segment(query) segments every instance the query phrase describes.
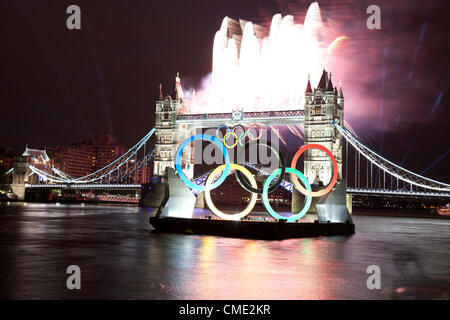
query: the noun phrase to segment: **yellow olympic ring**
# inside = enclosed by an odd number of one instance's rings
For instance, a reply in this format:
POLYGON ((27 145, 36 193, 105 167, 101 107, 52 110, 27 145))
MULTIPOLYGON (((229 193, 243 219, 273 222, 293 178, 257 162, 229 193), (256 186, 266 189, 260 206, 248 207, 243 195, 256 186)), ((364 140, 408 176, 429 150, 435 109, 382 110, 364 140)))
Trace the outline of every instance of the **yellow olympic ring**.
MULTIPOLYGON (((208 206, 213 213, 217 216, 223 219, 228 220, 239 220, 249 214, 254 207, 256 203, 257 199, 257 193, 251 193, 251 197, 250 201, 248 205, 242 212, 234 214, 226 214, 217 209, 213 203, 211 199, 210 191, 210 187, 215 176, 220 172, 224 170, 225 165, 220 165, 213 170, 207 179, 205 185, 205 199, 208 206)), ((244 167, 240 165, 234 164, 230 164, 230 168, 236 170, 241 171, 246 177, 250 182, 253 188, 257 188, 257 184, 255 179, 249 170, 244 167)))
POLYGON ((223 143, 226 147, 231 149, 232 148, 233 148, 237 145, 238 141, 238 139, 237 135, 233 132, 227 132, 223 138, 223 143), (229 135, 234 135, 235 139, 234 145, 230 146, 226 144, 226 140, 229 135))

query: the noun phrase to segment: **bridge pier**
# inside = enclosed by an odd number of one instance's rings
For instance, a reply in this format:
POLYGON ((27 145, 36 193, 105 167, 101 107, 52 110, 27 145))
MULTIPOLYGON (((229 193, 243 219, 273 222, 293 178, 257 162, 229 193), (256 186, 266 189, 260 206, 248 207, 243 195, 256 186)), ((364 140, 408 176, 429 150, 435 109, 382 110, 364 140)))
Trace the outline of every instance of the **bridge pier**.
POLYGON ((201 209, 205 208, 205 199, 204 190, 197 195, 197 198, 195 204, 195 208, 201 208, 201 209))
POLYGON ((11 188, 13 193, 19 198, 16 198, 20 201, 24 201, 25 199, 25 184, 11 184, 11 188))
MULTIPOLYGON (((296 187, 294 187, 292 192, 291 211, 294 213, 299 212, 304 206, 305 196, 301 193, 294 188, 296 187)), ((316 197, 314 197, 313 196, 311 205, 307 213, 310 214, 317 214, 317 210, 316 205, 320 198, 316 197)))
POLYGON ((158 179, 153 179, 153 182, 148 184, 144 184, 141 196, 140 206, 158 208, 160 207, 162 203, 169 195, 168 180, 164 177, 158 177, 158 179))
POLYGON ((14 194, 17 195, 19 201, 25 201, 25 185, 28 181, 28 177, 27 175, 28 171, 27 158, 24 156, 16 156, 14 159, 14 166, 13 177, 12 181, 11 188, 14 194))
MULTIPOLYGON (((304 207, 305 197, 305 195, 304 195, 298 191, 294 186, 293 188, 292 195, 291 208, 293 213, 298 212, 304 207)), ((327 198, 328 194, 322 197, 312 197, 312 200, 311 205, 307 213, 310 214, 317 214, 317 209, 316 205, 323 197, 327 198)), ((315 192, 322 190, 324 187, 321 183, 318 185, 312 185, 312 191, 315 192)), ((307 172, 307 169, 305 169, 305 172, 307 172)))
POLYGON ((330 193, 320 198, 316 205, 317 210, 317 214, 319 223, 352 223, 352 219, 349 211, 347 206, 346 187, 346 179, 342 179, 336 183, 336 185, 330 193))
MULTIPOLYGON (((352 195, 346 193, 346 179, 340 179, 336 185, 330 193, 324 196, 320 197, 313 197, 311 205, 307 213, 310 214, 317 214, 320 221, 320 218, 317 205, 322 205, 331 204, 330 199, 333 198, 335 199, 332 201, 333 205, 338 205, 346 209, 350 215, 352 212, 352 195), (338 192, 335 191, 338 190, 338 192)), ((303 208, 304 204, 305 196, 298 191, 293 187, 292 196, 292 203, 291 208, 292 212, 299 212, 303 208)), ((313 192, 321 189, 324 187, 313 187, 313 192)), ((325 209, 328 210, 329 208, 325 209)))
POLYGON ((346 205, 348 210, 351 215, 352 213, 352 202, 353 198, 352 194, 348 194, 347 192, 346 197, 346 205))

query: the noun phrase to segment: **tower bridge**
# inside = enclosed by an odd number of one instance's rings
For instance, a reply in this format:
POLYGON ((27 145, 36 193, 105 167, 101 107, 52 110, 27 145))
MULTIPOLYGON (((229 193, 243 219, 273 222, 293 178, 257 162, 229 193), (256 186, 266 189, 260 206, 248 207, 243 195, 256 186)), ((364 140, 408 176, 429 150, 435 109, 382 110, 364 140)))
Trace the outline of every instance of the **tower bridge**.
MULTIPOLYGON (((257 124, 266 129, 276 126, 294 125, 303 127, 305 138, 300 144, 319 144, 331 151, 337 162, 338 167, 338 180, 347 184, 347 193, 352 195, 413 196, 445 199, 450 197, 450 185, 442 182, 427 178, 403 168, 375 152, 344 126, 344 98, 342 86, 334 87, 329 73, 324 70, 317 87, 313 89, 308 78, 304 110, 252 111, 237 109, 231 112, 219 113, 189 114, 183 113, 183 100, 177 94, 174 100, 168 95, 163 97, 161 88, 155 111, 155 126, 148 133, 123 155, 113 162, 95 172, 82 177, 72 177, 54 167, 48 158, 48 168, 31 155, 20 157, 10 171, 14 176, 12 190, 29 189, 72 189, 139 190, 146 181, 136 181, 136 173, 153 162, 153 177, 165 177, 167 167, 175 168, 175 154, 181 142, 195 133, 197 129, 214 128, 223 125, 231 127, 238 125, 246 127, 252 124, 257 124), (150 148, 150 140, 154 136, 154 148, 150 148)), ((310 183, 327 185, 333 174, 331 162, 326 154, 317 150, 307 150, 304 156, 304 174, 310 183)), ((184 149, 182 164, 187 177, 197 185, 204 184, 210 172, 194 177, 195 160, 194 146, 192 144, 184 149)), ((295 189, 288 176, 280 185, 291 192, 295 189)), ((266 176, 271 173, 247 163, 247 167, 266 176)), ((177 75, 177 87, 180 82, 177 75)))

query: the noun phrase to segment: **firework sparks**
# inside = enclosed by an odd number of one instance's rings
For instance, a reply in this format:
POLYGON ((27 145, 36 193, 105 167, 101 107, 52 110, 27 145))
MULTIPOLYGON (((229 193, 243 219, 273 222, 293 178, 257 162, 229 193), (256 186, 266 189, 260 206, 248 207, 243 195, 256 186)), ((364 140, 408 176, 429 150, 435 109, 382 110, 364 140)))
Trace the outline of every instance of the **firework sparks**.
POLYGON ((213 67, 211 79, 207 82, 204 89, 196 93, 197 103, 190 102, 190 109, 195 113, 200 113, 207 108, 213 112, 228 112, 238 108, 246 111, 288 109, 303 109, 304 101, 304 91, 309 73, 313 82, 318 82, 323 69, 336 46, 347 38, 346 36, 331 37, 328 27, 324 25, 318 3, 312 3, 308 10, 303 24, 296 23, 293 16, 277 14, 273 16, 269 29, 244 20, 235 20, 228 17, 224 18, 220 28, 215 35, 213 47, 213 67))

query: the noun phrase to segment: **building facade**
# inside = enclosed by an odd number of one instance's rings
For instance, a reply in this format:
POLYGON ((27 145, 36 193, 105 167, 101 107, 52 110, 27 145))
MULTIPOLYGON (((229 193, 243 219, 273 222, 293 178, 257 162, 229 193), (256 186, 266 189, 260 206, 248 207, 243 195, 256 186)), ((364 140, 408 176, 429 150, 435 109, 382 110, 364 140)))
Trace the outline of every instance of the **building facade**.
MULTIPOLYGON (((342 179, 343 150, 342 145, 342 137, 335 127, 333 121, 343 126, 344 118, 344 99, 341 84, 339 84, 339 89, 333 86, 330 74, 324 69, 317 88, 312 89, 309 79, 308 80, 305 96, 305 144, 319 144, 329 149, 333 154, 336 159, 338 166, 338 179, 342 179)), ((312 149, 306 151, 304 157, 304 172, 310 184, 321 185, 327 185, 331 180, 333 173, 333 166, 327 154, 320 150, 312 149)))
POLYGON ((106 135, 97 135, 89 139, 83 140, 78 143, 75 143, 69 146, 57 146, 48 148, 48 152, 50 156, 55 162, 56 168, 75 178, 84 176, 102 168, 110 163, 126 152, 125 148, 117 142, 115 138, 110 135, 104 134, 106 135))
POLYGON ((176 125, 176 119, 180 105, 180 100, 173 100, 168 94, 163 100, 161 95, 160 95, 160 100, 156 101, 155 120, 155 153, 153 173, 156 176, 165 176, 166 172, 166 167, 176 168, 174 162, 177 142, 176 125))

